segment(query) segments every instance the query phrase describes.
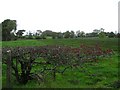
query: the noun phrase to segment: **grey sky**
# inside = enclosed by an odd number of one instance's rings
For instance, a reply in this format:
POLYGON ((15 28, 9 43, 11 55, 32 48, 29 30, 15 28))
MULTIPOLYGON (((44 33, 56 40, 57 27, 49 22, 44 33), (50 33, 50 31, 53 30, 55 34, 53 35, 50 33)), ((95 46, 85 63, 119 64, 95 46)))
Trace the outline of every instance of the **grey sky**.
POLYGON ((76 31, 79 30, 87 32, 91 32, 94 30, 92 29, 97 29, 104 28, 106 32, 109 31, 114 31, 112 32, 118 31, 118 1, 120 0, 0 0, 0 11, 2 12, 0 15, 0 22, 1 22, 6 19, 13 19, 17 20, 18 28, 17 26, 18 31, 20 29, 25 29, 25 30, 34 32, 39 29, 40 30, 44 31, 45 30, 51 30, 59 32, 59 31, 63 32, 67 30, 72 30, 76 31))

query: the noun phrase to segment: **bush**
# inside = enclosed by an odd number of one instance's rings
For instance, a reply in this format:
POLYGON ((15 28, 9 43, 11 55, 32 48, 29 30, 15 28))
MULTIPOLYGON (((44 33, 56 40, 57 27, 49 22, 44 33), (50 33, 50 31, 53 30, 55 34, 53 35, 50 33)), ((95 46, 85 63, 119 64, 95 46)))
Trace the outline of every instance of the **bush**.
POLYGON ((87 62, 93 62, 99 60, 99 58, 108 56, 113 54, 113 51, 109 49, 107 50, 102 50, 98 45, 92 46, 82 45, 78 48, 74 48, 66 46, 59 46, 53 45, 55 46, 48 46, 30 47, 19 47, 13 48, 7 47, 9 48, 3 48, 2 52, 3 56, 3 63, 7 64, 6 61, 10 59, 11 59, 11 63, 10 65, 14 71, 13 75, 15 76, 17 81, 21 84, 25 84, 34 77, 31 77, 37 74, 35 73, 31 73, 31 70, 35 64, 43 66, 43 68, 40 72, 40 73, 44 73, 47 69, 48 72, 49 70, 52 71, 54 80, 56 76, 57 71, 59 73, 64 73, 67 68, 72 67, 70 68, 82 65, 87 62), (41 61, 37 62, 35 61, 39 58, 43 58, 44 60, 45 61, 41 61), (62 70, 58 69, 63 66, 64 69, 62 70))
POLYGON ((35 39, 43 39, 39 36, 35 36, 35 39))

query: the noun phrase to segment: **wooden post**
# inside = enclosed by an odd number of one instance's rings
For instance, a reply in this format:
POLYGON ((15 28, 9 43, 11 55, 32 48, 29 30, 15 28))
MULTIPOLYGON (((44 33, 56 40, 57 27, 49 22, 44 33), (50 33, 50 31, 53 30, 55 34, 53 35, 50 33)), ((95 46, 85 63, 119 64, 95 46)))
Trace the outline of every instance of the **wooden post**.
POLYGON ((7 64, 7 69, 6 72, 7 70, 6 75, 6 86, 7 84, 6 88, 12 88, 11 85, 11 50, 6 51, 8 52, 8 57, 6 62, 7 64))
POLYGON ((2 90, 2 48, 0 46, 0 90, 2 90))
POLYGON ((56 65, 53 69, 53 79, 56 80, 56 65))

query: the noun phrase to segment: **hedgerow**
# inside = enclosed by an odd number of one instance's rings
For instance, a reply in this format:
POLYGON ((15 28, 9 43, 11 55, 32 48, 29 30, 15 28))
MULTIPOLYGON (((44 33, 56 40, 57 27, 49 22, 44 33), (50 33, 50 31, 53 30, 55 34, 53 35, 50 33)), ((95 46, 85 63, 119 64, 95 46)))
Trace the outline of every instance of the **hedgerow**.
POLYGON ((52 71, 54 80, 56 76, 56 73, 61 73, 63 74, 66 70, 68 68, 72 68, 83 65, 84 63, 91 62, 95 62, 100 60, 100 58, 111 56, 113 54, 113 50, 110 49, 104 50, 98 45, 90 46, 84 45, 80 45, 80 47, 76 48, 65 46, 52 45, 50 46, 42 46, 24 47, 17 47, 13 48, 11 47, 3 48, 2 51, 3 57, 2 55, 3 63, 8 65, 9 64, 14 72, 11 74, 15 76, 17 81, 21 84, 27 84, 28 81, 34 78, 36 78, 42 80, 42 74, 44 75, 46 71, 52 71), (32 68, 37 64, 39 67, 39 65, 44 67, 41 70, 40 68, 40 73, 39 75, 34 72, 31 72, 32 68), (44 60, 43 62, 40 58, 43 58, 44 60), (60 67, 64 67, 63 68, 61 71, 60 67), (12 60, 8 63, 6 63, 10 60, 12 60))

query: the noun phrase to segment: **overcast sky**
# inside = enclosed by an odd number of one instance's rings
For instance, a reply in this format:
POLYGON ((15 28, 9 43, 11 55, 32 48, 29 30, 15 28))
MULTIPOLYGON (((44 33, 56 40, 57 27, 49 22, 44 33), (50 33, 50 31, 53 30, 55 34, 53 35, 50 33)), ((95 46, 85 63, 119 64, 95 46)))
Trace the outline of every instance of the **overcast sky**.
POLYGON ((6 19, 12 19, 17 20, 17 28, 18 30, 23 29, 34 32, 37 30, 42 30, 42 31, 46 30, 50 30, 58 32, 60 31, 63 32, 67 30, 71 31, 72 30, 76 31, 79 30, 86 32, 91 32, 95 29, 97 29, 104 28, 106 32, 109 31, 109 32, 114 31, 112 32, 118 31, 118 1, 120 0, 0 0, 0 11, 3 13, 0 13, 0 22, 4 21, 6 19))

